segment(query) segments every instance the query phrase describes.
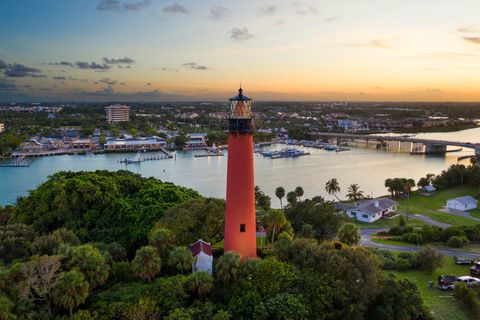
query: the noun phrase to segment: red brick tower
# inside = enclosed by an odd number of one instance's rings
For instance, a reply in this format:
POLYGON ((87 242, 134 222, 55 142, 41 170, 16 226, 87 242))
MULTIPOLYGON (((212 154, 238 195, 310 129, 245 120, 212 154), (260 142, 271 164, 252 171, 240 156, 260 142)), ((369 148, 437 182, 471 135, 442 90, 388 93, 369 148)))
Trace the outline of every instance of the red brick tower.
POLYGON ((251 114, 251 110, 252 100, 243 95, 243 91, 240 87, 238 95, 230 99, 230 111, 228 120, 229 124, 228 149, 227 185, 226 204, 224 252, 234 251, 240 254, 243 260, 252 257, 256 257, 256 231, 254 187, 253 138, 254 123, 251 114))

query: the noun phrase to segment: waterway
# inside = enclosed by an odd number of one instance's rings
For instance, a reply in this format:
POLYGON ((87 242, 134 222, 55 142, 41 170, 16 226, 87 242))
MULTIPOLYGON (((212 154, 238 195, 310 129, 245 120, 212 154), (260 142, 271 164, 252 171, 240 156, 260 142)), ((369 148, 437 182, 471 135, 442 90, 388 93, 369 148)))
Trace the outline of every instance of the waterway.
MULTIPOLYGON (((343 195, 351 183, 358 183, 366 195, 377 196, 386 194, 384 183, 385 179, 395 177, 405 177, 417 179, 428 173, 438 174, 452 164, 457 163, 457 156, 473 154, 473 150, 465 149, 461 152, 449 153, 445 156, 423 155, 413 155, 381 150, 352 147, 350 151, 340 152, 331 152, 323 150, 303 148, 312 154, 298 158, 276 159, 265 158, 260 155, 254 155, 255 163, 255 183, 272 198, 272 206, 279 207, 279 202, 274 193, 275 187, 282 186, 289 192, 297 186, 302 186, 305 193, 304 197, 323 196, 328 199, 332 199, 325 191, 325 183, 332 178, 338 178, 343 195)), ((25 195, 39 184, 45 181, 49 175, 62 170, 113 170, 126 169, 146 177, 153 177, 195 189, 205 196, 225 198, 226 171, 228 152, 222 157, 194 158, 194 152, 177 152, 176 159, 143 162, 139 164, 122 164, 118 161, 135 155, 131 154, 68 155, 36 158, 28 168, 0 168, 0 205, 13 204, 18 196, 25 195)), ((414 134, 418 138, 473 142, 480 143, 480 128, 449 133, 426 133, 414 134)), ((273 150, 284 146, 272 146, 273 150)))

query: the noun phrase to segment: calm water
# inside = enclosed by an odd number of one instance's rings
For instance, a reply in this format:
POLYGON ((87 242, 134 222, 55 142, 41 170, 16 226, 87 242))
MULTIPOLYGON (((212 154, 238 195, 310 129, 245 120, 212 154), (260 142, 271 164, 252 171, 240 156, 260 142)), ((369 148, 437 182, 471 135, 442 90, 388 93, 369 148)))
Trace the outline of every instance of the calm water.
MULTIPOLYGON (((344 193, 350 183, 358 183, 363 191, 368 195, 377 196, 385 194, 384 179, 391 177, 407 177, 417 179, 428 173, 439 173, 450 165, 456 163, 458 156, 473 153, 469 148, 461 152, 451 153, 445 156, 413 155, 362 148, 351 148, 350 151, 336 153, 314 149, 307 149, 312 155, 293 159, 269 159, 255 154, 255 181, 272 199, 272 206, 279 207, 279 201, 274 195, 274 191, 277 186, 283 186, 289 192, 299 185, 303 187, 307 198, 320 194, 328 199, 332 198, 324 191, 325 182, 332 178, 337 178, 344 193)), ((127 169, 147 177, 151 176, 194 189, 207 196, 225 198, 227 154, 223 157, 193 158, 193 152, 178 152, 176 159, 147 162, 139 164, 122 165, 117 161, 126 157, 133 157, 135 154, 107 154, 79 156, 60 156, 40 158, 34 160, 29 168, 0 168, 0 205, 14 203, 18 196, 23 195, 47 179, 49 175, 61 170, 70 170, 74 171, 103 169, 110 170, 127 169)), ((475 142, 480 142, 480 128, 450 133, 427 133, 415 135, 423 138, 475 142)))

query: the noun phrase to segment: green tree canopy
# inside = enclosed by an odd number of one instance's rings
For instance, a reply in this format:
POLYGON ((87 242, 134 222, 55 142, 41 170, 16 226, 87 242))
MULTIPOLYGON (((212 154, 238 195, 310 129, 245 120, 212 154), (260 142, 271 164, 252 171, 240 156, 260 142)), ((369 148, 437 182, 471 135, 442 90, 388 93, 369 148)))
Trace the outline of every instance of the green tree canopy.
POLYGON ((106 171, 96 171, 94 172, 59 172, 55 174, 25 197, 19 198, 13 219, 16 222, 31 224, 34 229, 42 233, 47 233, 63 227, 70 229, 84 242, 112 242, 117 241, 131 251, 147 242, 147 235, 158 219, 162 217, 167 209, 185 201, 200 196, 195 191, 159 181, 153 178, 145 178, 127 171, 110 172, 106 171))
POLYGON ((322 197, 315 197, 288 207, 285 212, 286 217, 290 222, 295 232, 299 234, 306 229, 303 227, 309 225, 308 229, 312 236, 319 240, 330 239, 334 237, 337 233, 337 231, 345 218, 337 213, 334 206, 331 202, 326 202, 322 197))
POLYGON ((132 268, 134 273, 139 277, 147 281, 151 281, 161 270, 161 260, 156 249, 150 246, 145 246, 139 249, 138 249, 132 262, 132 268))
POLYGON ((165 214, 157 223, 157 228, 165 228, 172 231, 173 238, 177 244, 186 246, 191 244, 200 239, 213 243, 223 240, 224 230, 225 208, 225 200, 210 198, 202 198, 188 201, 171 208, 165 214))
POLYGON ((352 223, 344 223, 340 228, 338 232, 338 237, 340 241, 348 245, 355 245, 359 243, 361 239, 361 236, 359 228, 354 224, 352 223))

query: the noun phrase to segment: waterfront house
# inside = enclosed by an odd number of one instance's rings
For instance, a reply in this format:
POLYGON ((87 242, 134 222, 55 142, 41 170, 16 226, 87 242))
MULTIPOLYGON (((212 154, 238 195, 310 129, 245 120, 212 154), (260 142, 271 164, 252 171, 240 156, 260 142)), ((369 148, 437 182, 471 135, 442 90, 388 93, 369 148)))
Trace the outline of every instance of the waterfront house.
POLYGON ((370 223, 375 221, 387 215, 396 211, 398 203, 388 198, 381 197, 383 198, 378 198, 360 201, 352 204, 346 203, 336 203, 335 205, 338 210, 345 212, 348 217, 364 222, 370 223))
POLYGON ((207 135, 206 133, 190 133, 186 135, 188 139, 185 144, 185 149, 189 150, 204 149, 208 147, 206 143, 206 139, 207 135))
POLYGON ((141 138, 119 139, 112 139, 107 141, 104 145, 104 149, 108 151, 128 151, 151 150, 158 150, 164 147, 166 143, 164 139, 157 137, 151 137, 149 138, 141 138))
POLYGON ((190 245, 190 249, 192 253, 193 258, 192 269, 193 272, 200 271, 205 271, 211 275, 212 271, 213 257, 211 244, 206 242, 200 239, 198 241, 190 245))
POLYGON ((447 208, 449 209, 465 211, 475 209, 477 206, 477 200, 470 196, 463 196, 465 197, 460 197, 448 200, 447 201, 447 208))

